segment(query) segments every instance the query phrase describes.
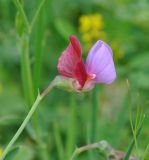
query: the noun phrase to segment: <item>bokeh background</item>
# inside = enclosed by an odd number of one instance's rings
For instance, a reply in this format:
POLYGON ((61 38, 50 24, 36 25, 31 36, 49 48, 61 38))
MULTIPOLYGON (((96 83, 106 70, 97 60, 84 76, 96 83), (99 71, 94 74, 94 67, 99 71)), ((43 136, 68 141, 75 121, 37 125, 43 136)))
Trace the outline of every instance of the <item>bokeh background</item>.
MULTIPOLYGON (((126 151, 133 136, 129 118, 131 113, 134 120, 137 114, 143 112, 146 116, 141 134, 138 139, 138 149, 133 149, 133 154, 138 155, 143 155, 149 140, 149 49, 149 4, 148 0, 80 0, 73 1, 67 0, 46 0, 43 4, 30 34, 26 34, 26 30, 17 9, 12 0, 1 0, 0 3, 0 154, 2 154, 4 148, 18 128, 29 110, 30 106, 35 98, 37 94, 38 89, 42 91, 57 74, 57 62, 60 55, 67 46, 69 42, 69 35, 74 34, 80 39, 82 46, 84 59, 85 59, 91 46, 99 39, 103 40, 109 44, 113 50, 113 54, 117 72, 117 79, 112 85, 100 85, 96 86, 95 90, 88 93, 71 93, 58 89, 54 89, 44 100, 40 105, 35 115, 15 145, 20 147, 19 151, 13 160, 43 160, 58 159, 63 160, 69 158, 76 146, 81 146, 102 140, 106 140, 115 148, 119 150, 126 151), (29 55, 29 63, 31 67, 32 87, 27 87, 29 81, 24 77, 23 60, 22 60, 26 50, 23 45, 27 38, 27 51, 29 55), (95 138, 90 140, 91 121, 92 109, 93 105, 97 105, 96 119, 97 123, 95 138), (32 95, 32 99, 30 101, 30 95, 32 95), (35 123, 37 130, 34 129, 35 123)), ((21 2, 30 23, 31 22, 42 0, 24 0, 21 2)), ((80 159, 90 159, 87 153, 81 156, 80 159)), ((148 160, 149 154, 145 158, 148 160)), ((97 155, 95 159, 99 159, 97 155)))

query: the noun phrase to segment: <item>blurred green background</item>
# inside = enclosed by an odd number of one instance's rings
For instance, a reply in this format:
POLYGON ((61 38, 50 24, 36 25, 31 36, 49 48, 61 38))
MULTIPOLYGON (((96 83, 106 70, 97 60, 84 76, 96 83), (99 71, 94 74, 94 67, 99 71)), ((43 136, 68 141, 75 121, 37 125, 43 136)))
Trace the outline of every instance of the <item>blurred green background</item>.
MULTIPOLYGON (((148 0, 80 0, 73 1, 67 0, 25 0, 21 1, 29 22, 32 23, 34 15, 38 14, 33 24, 32 31, 28 33, 21 14, 15 5, 15 0, 0 0, 0 154, 20 125, 27 113, 37 94, 38 89, 42 91, 57 74, 57 61, 62 52, 67 46, 69 42, 69 35, 73 34, 77 35, 81 42, 83 51, 83 58, 87 56, 90 47, 99 39, 106 41, 113 48, 113 54, 117 72, 117 79, 112 85, 97 85, 94 91, 79 94, 66 92, 55 88, 44 100, 40 105, 35 115, 15 145, 21 147, 14 160, 50 160, 58 159, 63 160, 69 158, 76 146, 81 146, 105 139, 115 148, 119 150, 126 151, 133 136, 129 118, 130 113, 135 120, 137 113, 143 111, 146 116, 141 134, 138 140, 138 150, 134 149, 134 154, 144 155, 144 152, 149 141, 149 80, 149 4, 148 0), (97 105, 96 120, 96 133, 94 133, 94 139, 90 141, 91 129, 91 121, 93 105, 97 105), (31 75, 32 79, 28 78, 26 70, 26 64, 29 64, 31 68, 31 75), (129 92, 128 89, 127 79, 129 82, 129 92)), ((81 156, 80 159, 90 159, 87 153, 81 156)), ((148 160, 149 154, 145 158, 148 160)), ((94 159, 99 159, 98 156, 94 159)))

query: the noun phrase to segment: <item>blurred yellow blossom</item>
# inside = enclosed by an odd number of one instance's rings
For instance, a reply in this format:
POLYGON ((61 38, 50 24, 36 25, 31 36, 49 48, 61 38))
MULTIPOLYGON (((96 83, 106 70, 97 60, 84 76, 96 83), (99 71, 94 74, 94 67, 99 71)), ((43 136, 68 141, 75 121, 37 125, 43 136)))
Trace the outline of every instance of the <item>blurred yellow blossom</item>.
POLYGON ((84 33, 82 36, 83 41, 88 42, 90 42, 92 39, 91 34, 87 33, 84 33))
MULTIPOLYGON (((79 21, 79 31, 81 35, 83 43, 84 43, 84 47, 86 52, 88 52, 88 51, 95 42, 100 39, 105 41, 109 41, 107 39, 106 32, 104 30, 104 23, 103 16, 99 13, 95 13, 93 14, 89 14, 80 16, 79 21)), ((114 56, 115 61, 119 61, 118 60, 123 58, 124 57, 124 53, 118 40, 113 40, 110 45, 113 51, 114 55, 114 56)))
POLYGON ((84 42, 85 48, 87 50, 91 47, 93 43, 99 39, 105 40, 106 38, 106 34, 103 30, 103 28, 104 24, 102 15, 98 13, 93 13, 95 14, 83 15, 79 18, 79 31, 81 34, 83 42, 84 42))
POLYGON ((90 16, 92 24, 96 29, 103 29, 103 24, 104 26, 102 15, 97 13, 95 14, 90 16))
POLYGON ((88 15, 82 15, 79 19, 80 26, 79 27, 79 31, 83 33, 93 29, 98 30, 103 28, 103 24, 102 15, 97 13, 96 14, 88 15))
POLYGON ((82 16, 81 16, 79 20, 80 24, 79 31, 81 32, 85 32, 89 31, 91 24, 89 17, 85 15, 84 15, 82 16))
POLYGON ((3 153, 3 149, 1 147, 0 149, 0 157, 1 157, 3 153))

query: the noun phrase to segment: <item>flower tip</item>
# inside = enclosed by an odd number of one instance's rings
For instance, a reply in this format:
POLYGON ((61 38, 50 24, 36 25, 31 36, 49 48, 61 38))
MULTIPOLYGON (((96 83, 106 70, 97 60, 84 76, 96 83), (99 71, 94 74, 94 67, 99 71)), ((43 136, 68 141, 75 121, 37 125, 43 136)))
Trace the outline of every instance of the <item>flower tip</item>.
POLYGON ((69 38, 71 39, 69 40, 73 39, 77 39, 77 37, 76 36, 72 34, 72 36, 71 34, 69 38))
POLYGON ((79 57, 81 56, 81 52, 82 52, 80 43, 76 36, 74 35, 70 35, 70 41, 73 48, 79 57))
POLYGON ((70 38, 69 38, 72 45, 74 46, 79 44, 79 41, 75 35, 70 35, 70 38))

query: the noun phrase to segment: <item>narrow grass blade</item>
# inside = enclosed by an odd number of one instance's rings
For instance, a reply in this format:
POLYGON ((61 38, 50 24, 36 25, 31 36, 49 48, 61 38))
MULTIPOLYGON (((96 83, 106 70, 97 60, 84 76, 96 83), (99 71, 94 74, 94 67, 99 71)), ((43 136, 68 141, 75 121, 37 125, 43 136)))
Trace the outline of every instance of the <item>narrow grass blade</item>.
POLYGON ((40 82, 42 75, 42 70, 43 54, 43 49, 44 33, 44 27, 45 29, 44 20, 44 9, 43 7, 38 17, 35 29, 35 43, 34 58, 33 78, 34 80, 35 91, 36 95, 38 91, 38 88, 40 88, 40 82))
POLYGON ((8 153, 4 159, 5 160, 13 160, 19 149, 19 147, 16 147, 14 148, 8 152, 8 153))
MULTIPOLYGON (((134 137, 131 142, 125 156, 123 160, 129 160, 130 155, 134 147, 135 143, 135 137, 134 137)), ((145 116, 144 116, 136 132, 136 137, 137 139, 140 134, 142 129, 145 116)))
POLYGON ((72 153, 75 148, 76 144, 76 134, 77 128, 76 128, 77 112, 77 107, 75 102, 76 100, 74 93, 73 95, 72 93, 70 98, 71 100, 70 106, 71 104, 70 119, 70 120, 68 128, 67 142, 66 147, 67 155, 68 159, 69 159, 72 153))
POLYGON ((59 160, 61 160, 65 159, 65 155, 64 148, 62 140, 60 133, 60 131, 59 127, 57 123, 55 123, 54 126, 54 132, 56 144, 58 152, 59 160))
POLYGON ((95 87, 92 93, 92 107, 91 105, 92 109, 91 116, 91 121, 90 136, 90 142, 92 143, 96 141, 97 127, 97 115, 98 111, 97 104, 97 96, 96 98, 97 94, 97 88, 95 87))

